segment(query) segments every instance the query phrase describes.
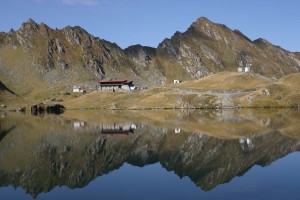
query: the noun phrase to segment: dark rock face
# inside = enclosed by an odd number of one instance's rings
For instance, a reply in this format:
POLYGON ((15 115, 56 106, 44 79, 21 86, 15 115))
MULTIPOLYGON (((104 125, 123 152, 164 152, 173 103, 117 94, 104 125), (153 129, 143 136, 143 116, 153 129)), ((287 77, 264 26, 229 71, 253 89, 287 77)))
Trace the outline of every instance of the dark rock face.
MULTIPOLYGON (((270 43, 263 39, 252 41, 237 30, 231 30, 224 25, 214 23, 205 18, 201 17, 189 27, 187 31, 182 33, 176 32, 170 39, 166 39, 159 44, 157 48, 134 45, 123 50, 115 44, 92 36, 85 30, 77 26, 73 27, 68 26, 61 30, 51 28, 44 24, 38 24, 31 19, 22 25, 20 29, 16 31, 12 30, 7 33, 0 33, 0 48, 4 48, 3 55, 8 55, 12 53, 7 47, 23 50, 27 59, 32 63, 21 67, 36 71, 44 83, 52 85, 81 82, 100 79, 131 79, 138 85, 144 86, 159 85, 171 82, 175 79, 185 80, 190 79, 195 79, 225 70, 235 71, 239 62, 252 63, 253 71, 268 77, 274 77, 278 78, 288 74, 300 71, 300 62, 299 53, 292 53, 270 43)), ((7 72, 3 70, 3 77, 16 76, 17 72, 7 72)))
POLYGON ((59 114, 63 113, 65 108, 64 106, 59 104, 54 104, 56 105, 48 105, 46 108, 47 113, 54 114, 59 114))
POLYGON ((135 63, 140 64, 141 64, 144 66, 146 66, 150 64, 153 59, 157 56, 156 51, 156 49, 151 47, 147 47, 139 45, 134 45, 129 47, 124 50, 127 55, 133 59, 135 63))
POLYGON ((44 113, 46 109, 46 105, 42 103, 41 103, 39 104, 38 104, 31 106, 31 112, 33 115, 37 115, 41 113, 44 113))

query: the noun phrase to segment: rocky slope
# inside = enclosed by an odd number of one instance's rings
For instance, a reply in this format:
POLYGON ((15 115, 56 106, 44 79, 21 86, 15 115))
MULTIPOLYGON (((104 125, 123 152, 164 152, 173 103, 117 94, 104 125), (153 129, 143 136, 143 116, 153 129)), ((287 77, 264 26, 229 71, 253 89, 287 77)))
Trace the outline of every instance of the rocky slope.
POLYGON ((159 45, 157 50, 159 55, 175 63, 185 70, 188 74, 194 78, 197 78, 221 71, 227 70, 230 71, 236 71, 236 67, 241 60, 244 63, 252 63, 254 72, 261 74, 268 77, 280 77, 290 73, 296 72, 300 70, 300 63, 299 57, 295 54, 273 45, 264 39, 260 39, 252 41, 239 31, 230 29, 224 25, 214 23, 203 17, 201 17, 189 27, 187 31, 183 33, 177 32, 173 35, 171 39, 166 39, 159 45))
POLYGON ((176 32, 170 39, 166 39, 159 44, 157 48, 145 47, 138 44, 122 50, 118 45, 93 36, 80 27, 66 27, 62 29, 53 29, 42 23, 38 24, 31 19, 15 31, 11 29, 8 33, 0 32, 0 80, 18 95, 37 94, 43 90, 51 89, 56 92, 67 91, 74 85, 78 85, 89 91, 96 90, 98 79, 132 79, 137 86, 146 86, 159 85, 172 82, 173 79, 186 80, 196 79, 225 70, 236 71, 236 67, 241 61, 245 64, 252 63, 254 72, 258 73, 271 78, 278 78, 300 70, 300 60, 299 53, 293 53, 274 45, 263 39, 252 41, 239 31, 230 29, 223 25, 214 23, 205 18, 201 17, 188 28, 184 33, 176 32))
POLYGON ((1 73, 0 78, 3 82, 12 87, 18 94, 27 94, 36 89, 43 89, 60 85, 72 86, 77 84, 86 86, 90 90, 94 89, 97 80, 106 78, 119 79, 132 79, 139 84, 151 84, 144 75, 145 68, 142 72, 137 71, 137 67, 121 48, 115 44, 102 40, 91 35, 83 29, 79 27, 67 27, 61 30, 53 29, 44 24, 38 24, 31 19, 22 25, 17 31, 11 30, 9 33, 0 33, 0 69, 1 73))

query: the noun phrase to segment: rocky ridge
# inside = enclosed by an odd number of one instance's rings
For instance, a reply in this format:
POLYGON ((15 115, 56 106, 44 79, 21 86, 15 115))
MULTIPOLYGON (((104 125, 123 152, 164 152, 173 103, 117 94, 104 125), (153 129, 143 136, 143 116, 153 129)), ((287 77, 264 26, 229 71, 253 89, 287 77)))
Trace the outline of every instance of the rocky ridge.
POLYGON ((170 83, 173 79, 186 80, 195 79, 222 71, 236 71, 236 67, 239 62, 252 63, 254 72, 272 78, 279 78, 285 75, 300 71, 300 58, 299 53, 290 52, 272 44, 263 38, 252 41, 239 31, 230 29, 224 25, 214 23, 202 16, 196 21, 183 33, 177 32, 169 39, 162 41, 157 48, 145 47, 138 44, 122 50, 118 45, 93 36, 83 29, 77 26, 73 27, 68 26, 62 29, 52 29, 43 23, 38 24, 31 19, 25 23, 16 31, 11 29, 8 33, 0 32, 0 79, 14 91, 19 94, 24 95, 32 93, 33 91, 61 85, 71 86, 77 84, 85 86, 90 90, 96 89, 96 81, 100 79, 132 79, 139 86, 149 86, 170 83))

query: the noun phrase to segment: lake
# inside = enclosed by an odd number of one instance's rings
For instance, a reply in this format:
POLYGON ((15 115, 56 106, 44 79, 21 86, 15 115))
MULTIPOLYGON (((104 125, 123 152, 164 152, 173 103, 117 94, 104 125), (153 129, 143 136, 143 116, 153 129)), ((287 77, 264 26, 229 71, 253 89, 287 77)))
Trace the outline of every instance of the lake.
POLYGON ((42 115, 34 116, 27 113, 5 112, 0 113, 0 193, 1 199, 10 200, 23 199, 37 199, 41 200, 54 199, 191 199, 273 199, 299 199, 300 159, 300 110, 280 109, 245 109, 237 110, 230 109, 226 110, 155 110, 133 111, 85 110, 69 110, 59 115, 42 115))

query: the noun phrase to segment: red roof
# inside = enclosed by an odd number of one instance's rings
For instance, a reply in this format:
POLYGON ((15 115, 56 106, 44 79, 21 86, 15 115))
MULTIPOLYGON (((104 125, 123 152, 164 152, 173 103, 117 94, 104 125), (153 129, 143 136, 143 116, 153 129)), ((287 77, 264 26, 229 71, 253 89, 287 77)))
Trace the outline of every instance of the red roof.
POLYGON ((134 81, 122 80, 100 80, 99 83, 106 84, 117 84, 126 83, 124 84, 128 83, 132 83, 134 81))

